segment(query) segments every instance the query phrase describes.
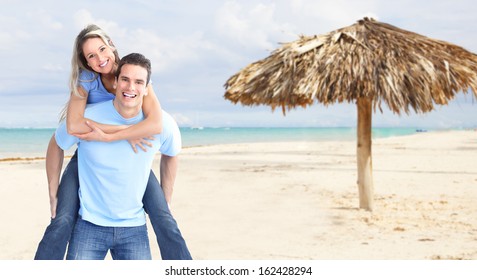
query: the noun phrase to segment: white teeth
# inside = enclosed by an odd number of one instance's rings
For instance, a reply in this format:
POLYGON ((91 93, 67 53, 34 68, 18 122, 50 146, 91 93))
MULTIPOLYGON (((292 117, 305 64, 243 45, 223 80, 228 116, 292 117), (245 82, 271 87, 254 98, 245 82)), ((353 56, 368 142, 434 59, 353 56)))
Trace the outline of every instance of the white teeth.
POLYGON ((124 96, 129 98, 133 98, 137 96, 133 94, 123 93, 124 96))
POLYGON ((107 65, 108 63, 108 61, 106 61, 98 66, 103 67, 107 65))

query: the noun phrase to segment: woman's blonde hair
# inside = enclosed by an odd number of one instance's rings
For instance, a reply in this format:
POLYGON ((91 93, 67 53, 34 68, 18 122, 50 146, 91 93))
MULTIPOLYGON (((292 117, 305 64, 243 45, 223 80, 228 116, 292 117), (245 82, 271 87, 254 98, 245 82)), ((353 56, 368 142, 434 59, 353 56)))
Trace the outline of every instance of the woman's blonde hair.
MULTIPOLYGON (((118 64, 120 59, 117 51, 111 39, 101 28, 94 24, 90 24, 81 31, 77 36, 75 40, 73 48, 73 52, 71 62, 71 71, 69 79, 69 88, 71 93, 81 98, 85 98, 78 89, 79 82, 90 82, 97 78, 97 74, 88 64, 86 60, 85 55, 83 52, 83 45, 85 41, 91 38, 100 38, 107 46, 111 48, 115 56, 115 64, 118 64), (87 81, 80 80, 80 73, 85 70, 94 73, 94 77, 91 80, 87 81)), ((60 120, 62 120, 66 118, 68 102, 62 110, 60 120)))

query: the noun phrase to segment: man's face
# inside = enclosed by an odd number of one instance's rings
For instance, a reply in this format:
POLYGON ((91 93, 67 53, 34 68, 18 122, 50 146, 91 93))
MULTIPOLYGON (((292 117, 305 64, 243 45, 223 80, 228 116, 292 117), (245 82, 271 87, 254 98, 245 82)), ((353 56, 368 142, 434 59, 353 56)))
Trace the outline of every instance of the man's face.
POLYGON ((141 66, 129 64, 122 65, 121 71, 117 79, 116 92, 116 98, 119 104, 122 108, 129 109, 135 108, 139 110, 141 108, 144 94, 147 94, 147 70, 141 66))

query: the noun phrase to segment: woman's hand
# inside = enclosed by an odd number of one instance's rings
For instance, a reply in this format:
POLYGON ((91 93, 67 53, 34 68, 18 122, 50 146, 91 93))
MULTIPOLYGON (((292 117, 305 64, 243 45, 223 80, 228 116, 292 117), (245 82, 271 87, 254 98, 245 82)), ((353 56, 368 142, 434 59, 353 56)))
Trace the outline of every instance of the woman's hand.
MULTIPOLYGON (((87 133, 77 134, 73 135, 83 140, 89 141, 93 141, 112 142, 110 135, 101 130, 98 126, 93 123, 87 120, 86 123, 91 129, 91 131, 87 133)), ((151 147, 153 146, 150 140, 156 139, 152 136, 133 140, 127 140, 136 154, 138 152, 137 147, 139 146, 145 153, 147 150, 146 146, 151 147)))
POLYGON ((78 134, 74 134, 72 135, 81 139, 81 140, 92 141, 110 142, 111 138, 108 134, 104 132, 97 126, 91 122, 86 120, 86 124, 91 128, 91 131, 86 133, 78 134))
POLYGON ((149 140, 153 140, 156 139, 152 136, 150 136, 150 137, 133 140, 128 140, 128 141, 130 144, 135 153, 137 153, 137 146, 139 146, 145 153, 147 150, 145 146, 153 147, 151 146, 153 146, 151 142, 147 141, 149 140))

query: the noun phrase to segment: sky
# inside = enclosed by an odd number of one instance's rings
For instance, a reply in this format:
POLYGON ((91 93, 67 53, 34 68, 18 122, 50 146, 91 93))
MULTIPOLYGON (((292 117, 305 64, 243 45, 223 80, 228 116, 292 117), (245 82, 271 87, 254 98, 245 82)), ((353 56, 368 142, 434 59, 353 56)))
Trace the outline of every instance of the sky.
MULTIPOLYGON (((69 97, 68 82, 73 44, 76 35, 89 23, 97 24, 110 35, 121 56, 134 52, 142 53, 152 61, 152 80, 163 109, 170 113, 181 126, 226 127, 356 127, 356 104, 336 104, 325 107, 319 104, 290 111, 284 116, 280 110, 273 111, 267 106, 243 106, 224 99, 224 85, 228 78, 252 62, 266 57, 282 43, 294 41, 301 35, 323 34, 352 24, 366 16, 433 38, 443 40, 463 47, 477 54, 477 37, 475 33, 477 3, 473 0, 435 0, 430 2, 426 0, 364 0, 360 1, 348 0, 240 0, 201 0, 133 0, 112 1, 98 0, 66 1, 54 0, 0 0, 1 9, 0 14, 0 99, 0 127, 57 127, 59 113, 69 97)), ((373 117, 373 127, 455 128, 477 128, 477 99, 470 94, 460 93, 449 105, 436 107, 434 111, 424 114, 397 115, 385 108, 383 112, 376 112, 373 117)))

